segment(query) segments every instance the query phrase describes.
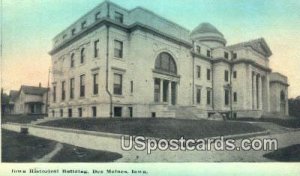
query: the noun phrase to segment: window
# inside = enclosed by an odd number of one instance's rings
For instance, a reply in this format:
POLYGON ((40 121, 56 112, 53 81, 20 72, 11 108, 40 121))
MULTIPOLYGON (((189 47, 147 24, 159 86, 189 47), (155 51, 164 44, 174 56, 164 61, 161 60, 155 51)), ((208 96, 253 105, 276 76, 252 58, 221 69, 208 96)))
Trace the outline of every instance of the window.
POLYGON ((78 108, 78 117, 82 117, 82 108, 80 108, 82 107, 78 108))
POLYGON ((177 72, 176 64, 174 60, 174 59, 169 53, 163 52, 159 54, 155 62, 155 70, 166 72, 170 74, 175 74, 176 76, 177 72))
POLYGON ((201 88, 197 88, 196 91, 196 103, 199 104, 201 103, 201 88))
POLYGON ((200 46, 196 46, 196 51, 199 55, 201 52, 201 47, 200 46))
POLYGON ((122 107, 114 107, 114 116, 117 117, 122 117, 122 107))
POLYGON ((62 86, 61 84, 62 88, 61 86, 62 93, 61 98, 63 102, 65 99, 65 81, 62 81, 62 86))
POLYGON ((229 57, 229 53, 228 52, 224 52, 224 56, 227 60, 229 57))
POLYGON ((123 14, 119 13, 120 12, 115 12, 115 21, 120 22, 118 23, 123 23, 123 14))
POLYGON ((211 75, 211 73, 210 69, 207 69, 207 80, 210 80, 211 78, 210 73, 211 75))
POLYGON ((116 40, 114 42, 114 57, 121 58, 123 57, 123 42, 116 40))
POLYGON ((84 20, 81 24, 81 29, 84 29, 86 26, 87 22, 85 21, 84 20))
POLYGON ((52 110, 52 117, 55 117, 55 112, 56 111, 52 110))
POLYGON ((73 68, 75 64, 75 54, 73 53, 71 54, 70 67, 73 68))
POLYGON ((60 109, 60 117, 63 117, 63 109, 60 109))
POLYGON ((97 115, 97 108, 98 107, 94 106, 92 108, 92 117, 96 117, 97 115))
POLYGON ((132 107, 128 107, 129 113, 129 117, 132 118, 133 116, 133 108, 132 107))
POLYGON ((94 56, 95 58, 98 57, 99 53, 99 40, 95 40, 97 41, 94 41, 94 56))
POLYGON ((98 86, 99 88, 98 83, 98 73, 94 74, 93 75, 93 94, 96 95, 98 94, 98 86))
POLYGON ((56 102, 56 86, 53 86, 53 102, 56 102))
POLYGON ((122 75, 120 74, 115 73, 114 76, 114 86, 113 84, 114 88, 114 94, 117 95, 122 95, 122 75))
POLYGON ((74 82, 74 78, 71 78, 70 81, 70 99, 73 99, 74 97, 74 85, 75 87, 74 82))
POLYGON ((209 50, 207 50, 207 57, 211 57, 211 51, 209 50))
POLYGON ((233 96, 234 102, 237 102, 237 92, 234 92, 233 96))
POLYGON ((95 20, 100 19, 101 12, 97 12, 95 15, 95 20))
POLYGON ((232 55, 232 59, 237 59, 237 53, 234 53, 233 51, 232 55))
POLYGON ((211 103, 211 90, 209 88, 207 91, 207 105, 210 105, 211 103))
POLYGON ((224 95, 225 97, 224 96, 225 101, 225 105, 229 105, 229 90, 227 89, 223 90, 225 91, 224 95))
POLYGON ((224 77, 224 79, 227 83, 229 79, 229 74, 228 70, 225 70, 224 77))
POLYGON ((157 78, 155 78, 154 83, 154 102, 160 102, 160 95, 161 97, 160 93, 160 89, 161 85, 160 87, 161 81, 161 80, 157 78))
POLYGON ((72 109, 70 107, 68 110, 68 117, 71 118, 72 116, 72 109))
POLYGON ((75 35, 76 31, 76 29, 74 27, 72 30, 72 35, 75 35))
POLYGON ((82 48, 81 51, 80 59, 80 63, 84 63, 85 57, 85 48, 82 48))
POLYGON ((85 75, 81 75, 80 78, 80 97, 84 97, 85 95, 85 75))
POLYGON ((237 76, 237 72, 235 70, 233 73, 233 78, 235 78, 236 80, 237 76))
POLYGON ((199 66, 197 66, 197 78, 201 78, 201 67, 199 66))
POLYGON ((130 92, 133 93, 133 81, 130 81, 130 92))

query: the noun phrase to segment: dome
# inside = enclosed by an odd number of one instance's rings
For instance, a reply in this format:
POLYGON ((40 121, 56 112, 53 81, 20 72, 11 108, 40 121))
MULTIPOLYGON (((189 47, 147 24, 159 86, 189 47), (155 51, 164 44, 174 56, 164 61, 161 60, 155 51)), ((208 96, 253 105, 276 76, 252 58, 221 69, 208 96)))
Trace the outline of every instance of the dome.
POLYGON ((191 33, 190 35, 192 39, 193 40, 201 42, 208 44, 209 43, 214 44, 213 47, 218 46, 225 46, 226 42, 226 41, 222 33, 212 25, 209 23, 202 23, 196 27, 191 33))

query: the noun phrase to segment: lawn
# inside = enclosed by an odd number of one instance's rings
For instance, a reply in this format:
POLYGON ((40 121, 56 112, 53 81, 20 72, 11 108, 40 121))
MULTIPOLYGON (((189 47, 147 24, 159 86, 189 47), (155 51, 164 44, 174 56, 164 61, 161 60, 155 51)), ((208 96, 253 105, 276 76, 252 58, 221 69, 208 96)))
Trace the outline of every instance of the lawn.
POLYGON ((201 138, 225 135, 246 133, 263 131, 264 129, 254 125, 248 123, 242 122, 219 121, 201 120, 191 120, 173 119, 151 118, 140 118, 128 119, 114 118, 110 119, 96 118, 90 118, 86 119, 80 118, 70 118, 68 119, 63 119, 41 123, 40 125, 84 130, 114 133, 121 134, 134 135, 138 135, 150 137, 164 138, 168 139, 173 138, 178 138, 182 137, 189 138, 201 138))
POLYGON ((274 123, 281 126, 289 128, 300 128, 300 118, 296 119, 287 119, 271 118, 262 118, 258 119, 250 118, 243 118, 241 119, 236 119, 239 121, 248 121, 265 122, 269 122, 274 123))
POLYGON ((6 115, 1 117, 1 122, 2 124, 7 122, 22 123, 30 123, 32 121, 36 121, 34 120, 40 119, 45 117, 45 115, 6 115))
MULTIPOLYGON (((22 134, 5 130, 2 130, 2 162, 35 162, 36 159, 39 159, 53 150, 54 150, 56 143, 57 142, 41 138, 22 134)), ((122 157, 122 155, 115 153, 103 151, 91 150, 70 145, 64 143, 62 150, 53 157, 50 162, 111 162, 122 157)))
POLYGON ((287 162, 299 162, 300 160, 300 144, 296 144, 296 145, 289 146, 278 150, 264 155, 266 158, 278 161, 287 162))

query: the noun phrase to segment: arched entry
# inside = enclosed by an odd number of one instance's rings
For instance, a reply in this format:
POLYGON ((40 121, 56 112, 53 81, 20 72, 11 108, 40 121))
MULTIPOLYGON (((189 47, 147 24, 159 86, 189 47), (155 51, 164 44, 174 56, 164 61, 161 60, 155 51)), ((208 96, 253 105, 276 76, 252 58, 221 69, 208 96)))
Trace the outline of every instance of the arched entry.
POLYGON ((285 92, 282 90, 280 93, 280 110, 281 114, 285 114, 286 104, 286 99, 285 92))
POLYGON ((155 71, 156 75, 154 78, 154 102, 156 102, 167 103, 171 105, 175 105, 177 101, 177 82, 175 78, 173 77, 177 78, 177 68, 176 63, 172 55, 166 52, 161 52, 157 57, 155 61, 154 73, 155 71))

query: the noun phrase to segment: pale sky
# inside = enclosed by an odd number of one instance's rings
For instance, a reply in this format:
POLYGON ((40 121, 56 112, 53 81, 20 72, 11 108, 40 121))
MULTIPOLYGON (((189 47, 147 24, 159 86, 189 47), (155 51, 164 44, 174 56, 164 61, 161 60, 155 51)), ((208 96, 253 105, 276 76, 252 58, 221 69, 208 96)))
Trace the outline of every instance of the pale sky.
MULTIPOLYGON (((289 90, 289 97, 295 97, 300 95, 300 50, 299 46, 300 40, 300 0, 186 0, 110 0, 129 10, 137 6, 141 6, 154 12, 186 28, 191 30, 199 24, 203 22, 209 22, 218 28, 224 35, 229 45, 262 37, 264 37, 274 54, 270 57, 270 66, 274 72, 280 72, 288 77, 290 85, 289 90)), ((51 49, 52 41, 53 37, 97 5, 103 0, 2 0, 3 15, 2 19, 3 47, 1 68, 2 74, 2 86, 6 92, 12 89, 19 89, 20 85, 37 85, 40 81, 44 87, 47 85, 48 68, 50 68, 51 58, 48 53, 51 49)))

